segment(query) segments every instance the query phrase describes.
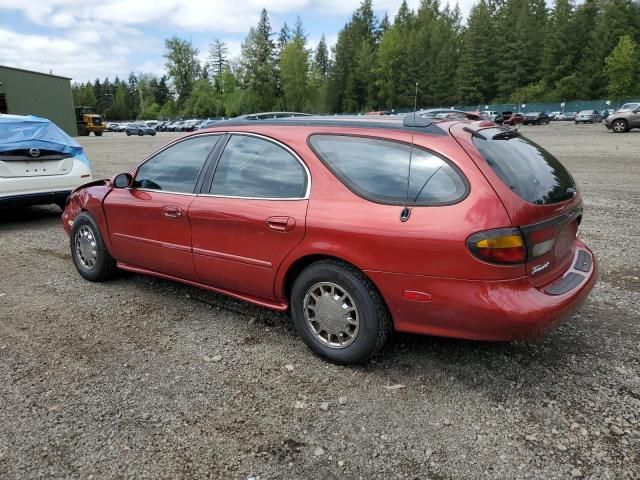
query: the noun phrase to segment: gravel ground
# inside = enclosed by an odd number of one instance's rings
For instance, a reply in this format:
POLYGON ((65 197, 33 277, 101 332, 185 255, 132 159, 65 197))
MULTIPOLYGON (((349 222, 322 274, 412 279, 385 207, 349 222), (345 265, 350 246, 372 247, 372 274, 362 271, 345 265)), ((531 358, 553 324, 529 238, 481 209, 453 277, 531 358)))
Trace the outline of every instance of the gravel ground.
MULTIPOLYGON (((82 280, 75 271, 56 207, 36 207, 0 215, 0 478, 67 478, 366 479, 498 479, 545 478, 640 479, 640 248, 640 130, 617 136, 600 125, 554 124, 521 128, 523 132, 558 156, 576 177, 585 199, 586 214, 579 233, 601 260, 601 279, 586 304, 570 322, 539 341, 504 344, 470 342, 396 334, 376 360, 359 367, 338 367, 319 360, 299 340, 288 317, 189 287, 131 274, 108 283, 94 284, 82 280)), ((137 138, 109 132, 103 138, 82 138, 97 177, 120 173, 176 135, 137 138)))

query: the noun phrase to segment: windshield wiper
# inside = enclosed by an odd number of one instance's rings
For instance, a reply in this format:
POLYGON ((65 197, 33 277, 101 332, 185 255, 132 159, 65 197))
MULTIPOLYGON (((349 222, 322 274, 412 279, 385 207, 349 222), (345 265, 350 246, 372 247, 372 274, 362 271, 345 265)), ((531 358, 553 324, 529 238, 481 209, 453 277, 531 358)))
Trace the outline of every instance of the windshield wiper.
POLYGON ((496 134, 491 138, 494 140, 507 140, 518 137, 520 136, 519 132, 515 130, 505 130, 496 134))

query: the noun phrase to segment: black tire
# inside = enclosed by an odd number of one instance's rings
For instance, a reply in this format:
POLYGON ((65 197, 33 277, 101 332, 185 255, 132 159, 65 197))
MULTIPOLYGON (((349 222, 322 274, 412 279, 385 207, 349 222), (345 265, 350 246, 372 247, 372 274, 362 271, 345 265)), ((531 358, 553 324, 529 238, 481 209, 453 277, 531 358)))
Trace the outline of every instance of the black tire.
POLYGON ((612 122, 611 127, 614 133, 623 133, 627 131, 628 129, 628 125, 625 119, 617 119, 612 122))
POLYGON ((291 312, 296 329, 310 349, 319 356, 333 363, 340 364, 353 364, 363 362, 379 350, 386 342, 392 330, 392 320, 386 305, 376 287, 357 268, 336 260, 324 260, 312 264, 300 273, 296 279, 291 294, 291 312), (316 334, 308 324, 305 318, 305 298, 312 287, 321 282, 330 282, 336 285, 350 296, 358 312, 359 327, 354 340, 347 346, 336 348, 327 345, 317 338, 316 334))
POLYGON ((87 212, 83 212, 76 217, 70 236, 70 245, 71 255, 77 270, 81 276, 87 280, 94 282, 100 282, 108 280, 114 277, 117 271, 115 261, 108 251, 105 245, 97 224, 91 215, 87 212), (76 239, 80 231, 83 227, 87 228, 90 232, 95 242, 96 252, 95 263, 90 267, 86 266, 81 256, 80 250, 76 245, 76 239))
POLYGON ((138 136, 144 136, 144 132, 140 131, 138 132, 138 136))
POLYGON ((128 131, 126 131, 126 135, 129 136, 132 134, 128 131))
POLYGON ((96 135, 94 136, 102 136, 103 134, 103 132, 101 131, 97 131, 93 133, 96 135))

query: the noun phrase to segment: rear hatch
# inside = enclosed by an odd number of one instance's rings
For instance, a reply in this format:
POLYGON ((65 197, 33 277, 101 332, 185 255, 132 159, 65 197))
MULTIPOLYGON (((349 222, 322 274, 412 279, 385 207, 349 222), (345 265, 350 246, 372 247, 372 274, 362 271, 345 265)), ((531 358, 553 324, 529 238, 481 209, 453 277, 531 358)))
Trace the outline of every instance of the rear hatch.
POLYGON ((31 177, 59 175, 63 175, 71 171, 74 160, 72 155, 48 150, 41 150, 33 148, 28 150, 24 149, 0 152, 0 178, 31 177))
POLYGON ((524 238, 527 252, 526 271, 535 286, 541 287, 560 277, 570 266, 575 254, 575 240, 582 215, 582 201, 573 177, 555 157, 543 148, 512 130, 496 126, 487 122, 475 122, 471 124, 460 123, 453 125, 450 130, 454 137, 468 153, 490 183, 502 201, 512 222, 512 226, 520 229, 524 238))

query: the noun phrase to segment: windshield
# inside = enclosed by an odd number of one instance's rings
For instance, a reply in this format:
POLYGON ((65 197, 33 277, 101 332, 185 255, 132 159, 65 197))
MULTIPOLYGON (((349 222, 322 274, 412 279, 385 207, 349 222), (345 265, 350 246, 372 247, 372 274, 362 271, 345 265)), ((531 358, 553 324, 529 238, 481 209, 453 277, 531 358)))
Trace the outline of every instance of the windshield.
POLYGON ((638 107, 640 107, 640 104, 638 103, 627 103, 620 107, 618 111, 622 111, 620 112, 632 110, 638 107))
POLYGON ((528 202, 540 205, 562 202, 573 198, 576 188, 573 178, 565 168, 555 157, 538 145, 514 132, 498 128, 481 129, 479 133, 484 138, 474 135, 472 141, 484 159, 505 184, 511 188, 513 192, 528 202))

